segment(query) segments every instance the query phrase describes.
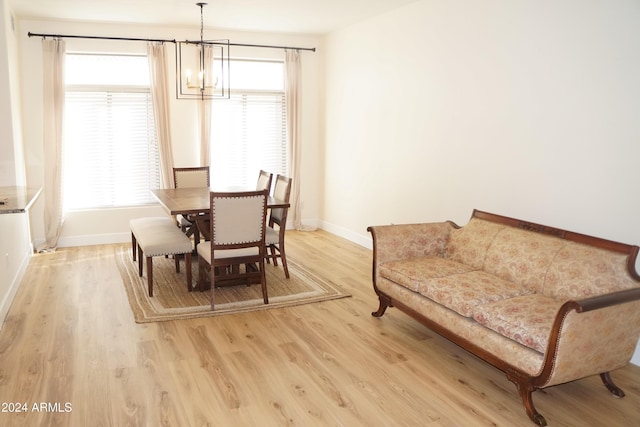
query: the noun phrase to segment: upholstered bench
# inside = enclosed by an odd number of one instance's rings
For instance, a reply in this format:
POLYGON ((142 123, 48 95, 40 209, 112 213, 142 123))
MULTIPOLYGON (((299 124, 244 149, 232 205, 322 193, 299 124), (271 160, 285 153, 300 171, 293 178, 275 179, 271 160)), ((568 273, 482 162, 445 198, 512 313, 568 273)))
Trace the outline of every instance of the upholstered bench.
POLYGON ((179 255, 184 254, 187 284, 188 291, 192 291, 192 273, 191 268, 192 242, 175 224, 169 217, 149 217, 136 219, 130 221, 130 226, 132 238, 132 252, 133 260, 136 261, 136 247, 137 253, 139 273, 141 278, 143 274, 143 253, 147 261, 147 268, 148 290, 149 296, 153 296, 153 271, 152 258, 155 256, 162 256, 175 255, 175 260, 176 272, 180 273, 179 260, 179 255))

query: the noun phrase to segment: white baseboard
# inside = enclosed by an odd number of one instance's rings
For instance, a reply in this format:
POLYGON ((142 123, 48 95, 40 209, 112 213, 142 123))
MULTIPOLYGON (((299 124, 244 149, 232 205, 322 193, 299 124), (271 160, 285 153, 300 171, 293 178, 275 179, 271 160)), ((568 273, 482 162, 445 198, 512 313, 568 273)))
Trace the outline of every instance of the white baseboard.
MULTIPOLYGON (((58 241, 57 247, 69 247, 86 246, 106 244, 123 243, 131 242, 131 233, 127 230, 126 232, 103 234, 67 236, 61 236, 58 241)), ((319 221, 315 220, 306 220, 302 223, 311 227, 319 228, 319 221)), ((38 240, 34 242, 35 247, 45 242, 42 240, 38 240)), ((287 228, 293 228, 289 222, 287 228)))
MULTIPOLYGON (((131 235, 129 231, 125 232, 102 234, 93 234, 70 236, 61 236, 57 243, 57 247, 69 247, 86 246, 106 244, 123 243, 131 242, 131 235)), ((306 220, 302 223, 311 227, 321 228, 318 220, 306 220)), ((41 244, 44 243, 44 240, 37 240, 33 243, 36 248, 41 244)), ((291 224, 288 221, 287 228, 293 228, 291 224)))
MULTIPOLYGON (((131 242, 131 236, 130 232, 124 232, 122 233, 103 234, 71 236, 61 237, 58 241, 58 247, 69 247, 86 246, 119 243, 131 242)), ((35 248, 40 244, 44 243, 44 241, 35 241, 35 248)))
POLYGON ((343 227, 332 224, 328 222, 323 221, 319 223, 319 227, 331 233, 346 239, 362 246, 369 249, 373 248, 372 238, 369 236, 361 235, 343 227))

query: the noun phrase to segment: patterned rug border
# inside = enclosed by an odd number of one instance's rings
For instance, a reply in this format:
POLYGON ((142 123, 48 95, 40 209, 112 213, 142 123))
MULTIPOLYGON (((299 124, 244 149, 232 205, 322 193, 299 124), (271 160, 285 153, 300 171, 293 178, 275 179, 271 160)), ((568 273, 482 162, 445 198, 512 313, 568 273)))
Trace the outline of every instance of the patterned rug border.
MULTIPOLYGON (((312 290, 292 295, 276 296, 269 296, 269 304, 264 304, 261 298, 228 303, 222 303, 216 304, 215 311, 211 311, 209 305, 200 305, 187 308, 178 308, 174 309, 162 307, 154 297, 149 297, 147 291, 147 279, 145 273, 142 278, 138 276, 137 263, 132 260, 130 247, 123 247, 115 248, 115 259, 136 323, 144 323, 210 317, 297 306, 301 305, 350 297, 351 295, 343 292, 339 287, 319 277, 303 267, 289 257, 287 258, 290 275, 296 277, 311 286, 312 290)), ((280 265, 280 272, 284 274, 280 265)))

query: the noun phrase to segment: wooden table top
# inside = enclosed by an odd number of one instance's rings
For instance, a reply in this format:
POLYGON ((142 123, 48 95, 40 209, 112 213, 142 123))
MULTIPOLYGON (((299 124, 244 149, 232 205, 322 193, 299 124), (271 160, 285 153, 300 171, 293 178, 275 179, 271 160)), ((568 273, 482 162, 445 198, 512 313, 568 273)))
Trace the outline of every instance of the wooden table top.
MULTIPOLYGON (((207 213, 210 208, 210 191, 256 191, 245 188, 228 188, 220 189, 213 187, 209 188, 205 187, 198 188, 181 188, 161 189, 151 190, 153 195, 168 212, 172 215, 180 215, 207 213)), ((282 200, 269 196, 267 202, 267 208, 288 208, 290 204, 282 200)))

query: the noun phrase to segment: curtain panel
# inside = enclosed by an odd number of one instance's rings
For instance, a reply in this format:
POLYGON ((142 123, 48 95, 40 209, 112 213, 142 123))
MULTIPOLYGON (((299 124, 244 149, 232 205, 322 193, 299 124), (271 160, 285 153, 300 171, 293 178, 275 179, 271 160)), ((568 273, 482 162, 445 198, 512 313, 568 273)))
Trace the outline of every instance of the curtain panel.
POLYGON ((312 230, 313 228, 304 226, 301 221, 300 190, 301 177, 300 170, 302 150, 301 131, 300 127, 301 105, 301 75, 300 52, 297 50, 287 49, 285 52, 285 92, 286 100, 287 136, 290 173, 292 178, 291 201, 291 206, 292 220, 294 228, 298 230, 312 230))
POLYGON ((152 99, 155 124, 157 135, 160 161, 161 177, 162 186, 166 188, 173 188, 173 160, 172 145, 170 129, 170 115, 168 86, 169 86, 167 71, 166 48, 164 43, 160 42, 149 42, 147 45, 147 53, 149 62, 150 78, 150 87, 152 99))
POLYGON ((46 251, 55 249, 63 227, 62 184, 62 147, 65 92, 64 77, 65 49, 65 42, 60 39, 44 39, 42 43, 43 49, 43 129, 44 173, 44 217, 45 241, 38 251, 46 251))

